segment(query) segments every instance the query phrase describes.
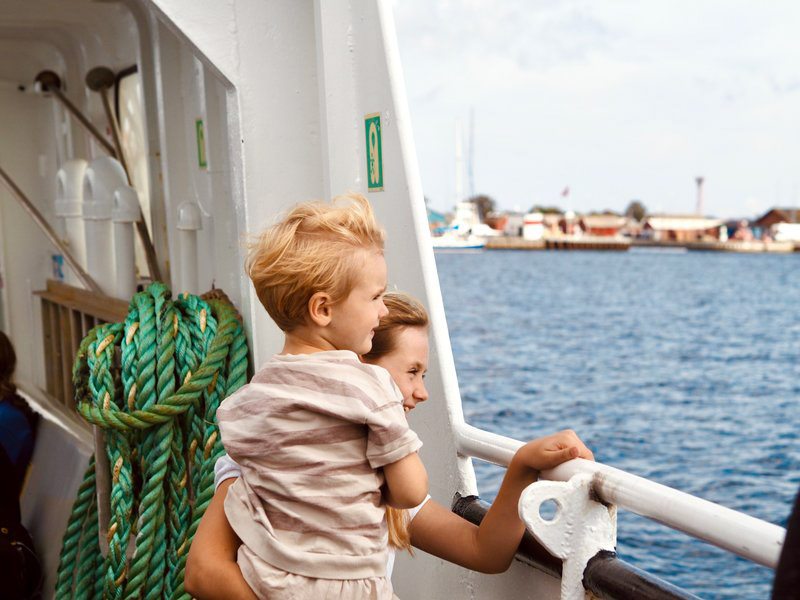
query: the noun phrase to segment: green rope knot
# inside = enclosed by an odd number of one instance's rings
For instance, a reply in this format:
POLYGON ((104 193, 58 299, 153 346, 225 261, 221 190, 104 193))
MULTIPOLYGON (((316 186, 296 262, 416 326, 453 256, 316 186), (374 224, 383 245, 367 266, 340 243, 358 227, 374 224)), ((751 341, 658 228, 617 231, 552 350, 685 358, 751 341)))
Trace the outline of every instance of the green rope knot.
POLYGON ((108 553, 104 557, 99 547, 95 460, 93 455, 77 496, 64 537, 56 587, 56 599, 112 598, 189 599, 182 586, 186 555, 200 520, 213 495, 214 461, 224 452, 216 423, 216 410, 221 401, 247 381, 247 347, 240 316, 225 296, 206 299, 187 293, 173 301, 167 285, 155 283, 133 297, 124 323, 98 325, 81 341, 72 371, 77 411, 86 421, 105 430, 105 449, 110 467, 110 518, 107 531, 108 553), (133 538, 136 547, 130 559, 128 548, 133 538))

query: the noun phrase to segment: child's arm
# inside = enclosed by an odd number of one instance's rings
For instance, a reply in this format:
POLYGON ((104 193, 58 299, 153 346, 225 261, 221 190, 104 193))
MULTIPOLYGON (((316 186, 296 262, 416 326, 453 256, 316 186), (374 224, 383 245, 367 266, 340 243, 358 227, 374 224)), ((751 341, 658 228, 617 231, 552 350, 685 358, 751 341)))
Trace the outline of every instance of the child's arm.
POLYGON ((185 591, 198 600, 258 600, 255 595, 246 583, 236 562, 237 551, 241 543, 229 523, 224 511, 224 501, 229 487, 236 479, 226 479, 220 483, 203 517, 192 542, 186 564, 184 582, 185 591))
POLYGON ((567 430, 530 442, 518 450, 508 468, 496 498, 479 527, 472 524, 433 501, 428 501, 410 523, 411 543, 417 548, 454 563, 470 569, 488 573, 497 573, 506 571, 514 556, 526 527, 518 515, 518 501, 523 490, 538 479, 539 471, 552 468, 570 459, 579 457, 592 460, 594 456, 573 431, 567 430))
POLYGON ((412 508, 423 502, 428 492, 428 478, 426 470, 417 453, 413 452, 404 458, 383 467, 386 481, 384 496, 386 503, 395 508, 412 508))

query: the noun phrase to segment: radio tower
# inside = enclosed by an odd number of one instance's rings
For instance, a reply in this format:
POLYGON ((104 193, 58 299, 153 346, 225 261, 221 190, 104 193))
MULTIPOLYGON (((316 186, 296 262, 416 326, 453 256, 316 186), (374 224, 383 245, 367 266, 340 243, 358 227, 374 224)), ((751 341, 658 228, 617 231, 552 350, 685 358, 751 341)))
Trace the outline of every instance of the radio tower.
POLYGON ((702 216, 703 214, 703 190, 704 176, 697 176, 695 179, 697 185, 697 189, 696 214, 702 216))

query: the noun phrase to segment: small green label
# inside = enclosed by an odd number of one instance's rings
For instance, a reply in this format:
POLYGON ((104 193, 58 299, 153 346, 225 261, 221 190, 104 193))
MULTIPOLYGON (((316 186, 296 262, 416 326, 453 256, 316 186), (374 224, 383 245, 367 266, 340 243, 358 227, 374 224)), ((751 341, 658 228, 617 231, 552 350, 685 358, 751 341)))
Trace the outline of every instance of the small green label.
POLYGON ((197 142, 198 164, 199 168, 207 168, 206 147, 204 129, 204 123, 202 119, 196 119, 196 138, 197 142))
POLYGON ((382 150, 381 133, 381 126, 380 113, 372 113, 365 116, 366 148, 366 153, 368 172, 368 191, 383 191, 383 184, 382 150))

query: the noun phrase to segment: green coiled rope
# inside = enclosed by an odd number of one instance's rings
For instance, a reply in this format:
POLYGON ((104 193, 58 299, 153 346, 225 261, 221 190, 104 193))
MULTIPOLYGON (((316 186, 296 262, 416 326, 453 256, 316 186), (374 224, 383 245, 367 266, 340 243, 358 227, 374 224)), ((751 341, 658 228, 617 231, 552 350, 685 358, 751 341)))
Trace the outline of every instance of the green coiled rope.
POLYGON ((104 429, 111 483, 107 556, 100 552, 94 455, 79 490, 63 540, 55 594, 56 599, 189 599, 183 588, 186 555, 201 518, 214 494, 214 462, 223 452, 215 417, 220 401, 247 382, 247 343, 238 314, 227 300, 184 295, 173 301, 166 286, 157 282, 132 298, 126 322, 96 326, 80 344, 72 372, 77 410, 86 421, 104 429), (126 555, 132 537, 136 546, 132 558, 126 555))

